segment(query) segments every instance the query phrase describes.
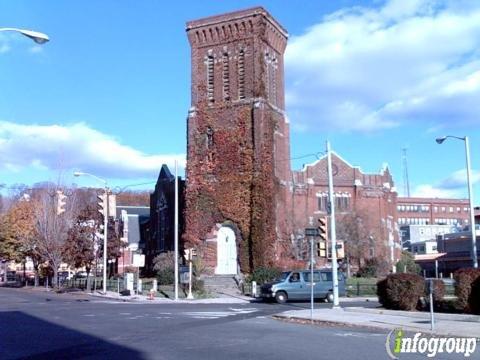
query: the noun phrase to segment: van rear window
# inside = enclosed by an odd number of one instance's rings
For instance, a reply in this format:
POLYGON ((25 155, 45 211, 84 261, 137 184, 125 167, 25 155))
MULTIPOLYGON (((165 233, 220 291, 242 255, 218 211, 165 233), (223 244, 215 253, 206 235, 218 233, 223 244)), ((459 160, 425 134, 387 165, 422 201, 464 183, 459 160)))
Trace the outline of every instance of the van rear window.
MULTIPOLYGON (((304 281, 306 282, 310 282, 311 274, 310 272, 305 272, 303 273, 304 281)), ((318 272, 314 272, 313 275, 313 282, 319 282, 320 280, 320 273, 318 272)))
POLYGON ((322 271, 321 276, 322 281, 333 281, 332 274, 331 272, 323 272, 322 271))

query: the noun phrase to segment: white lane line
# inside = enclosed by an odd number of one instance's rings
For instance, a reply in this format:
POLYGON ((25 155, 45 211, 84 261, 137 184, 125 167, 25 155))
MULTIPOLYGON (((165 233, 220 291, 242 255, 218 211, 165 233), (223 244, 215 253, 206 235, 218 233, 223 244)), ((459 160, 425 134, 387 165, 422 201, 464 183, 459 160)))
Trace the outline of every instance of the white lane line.
POLYGON ((374 336, 385 336, 384 334, 380 334, 364 333, 352 333, 346 332, 348 333, 334 333, 335 336, 344 337, 351 337, 366 338, 374 336))
POLYGON ((256 308, 249 308, 241 309, 235 308, 231 308, 229 309, 235 312, 235 313, 239 313, 243 314, 252 313, 258 311, 256 308))
POLYGON ((189 316, 195 318, 200 318, 204 319, 207 318, 211 319, 220 318, 242 314, 245 314, 255 312, 259 310, 252 308, 244 309, 230 308, 231 311, 206 312, 186 312, 180 313, 185 316, 189 316))

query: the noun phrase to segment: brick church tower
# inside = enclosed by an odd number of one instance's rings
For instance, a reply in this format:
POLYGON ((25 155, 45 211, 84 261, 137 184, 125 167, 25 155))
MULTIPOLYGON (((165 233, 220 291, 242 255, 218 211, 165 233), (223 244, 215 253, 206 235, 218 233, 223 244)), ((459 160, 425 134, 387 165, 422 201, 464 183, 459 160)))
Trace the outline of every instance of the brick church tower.
POLYGON ((240 271, 247 272, 259 266, 272 264, 282 256, 282 242, 289 242, 290 231, 284 210, 288 199, 290 170, 289 153, 289 127, 284 110, 284 63, 283 56, 289 34, 264 8, 259 7, 188 22, 186 30, 191 47, 191 107, 188 114, 186 187, 185 198, 185 231, 183 236, 186 246, 195 246, 210 270, 216 274, 236 274, 240 271))

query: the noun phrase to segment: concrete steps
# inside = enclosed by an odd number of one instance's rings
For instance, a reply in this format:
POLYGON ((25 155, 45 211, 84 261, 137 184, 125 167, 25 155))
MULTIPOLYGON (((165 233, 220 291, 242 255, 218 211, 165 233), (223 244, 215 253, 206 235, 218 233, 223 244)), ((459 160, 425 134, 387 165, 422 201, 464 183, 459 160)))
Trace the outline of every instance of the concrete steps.
POLYGON ((235 279, 234 275, 212 275, 210 276, 203 276, 202 279, 204 281, 204 285, 205 289, 212 293, 227 294, 236 295, 241 294, 240 290, 235 279))

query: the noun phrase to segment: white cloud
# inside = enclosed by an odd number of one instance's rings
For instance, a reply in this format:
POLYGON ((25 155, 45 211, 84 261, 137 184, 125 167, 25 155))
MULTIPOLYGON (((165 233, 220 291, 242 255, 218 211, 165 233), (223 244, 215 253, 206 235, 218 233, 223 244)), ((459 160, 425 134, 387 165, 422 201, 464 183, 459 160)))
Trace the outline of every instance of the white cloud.
MULTIPOLYGON (((454 172, 447 178, 443 180, 439 183, 439 187, 446 189, 459 189, 467 187, 467 177, 466 170, 462 169, 454 172)), ((476 183, 480 182, 480 171, 476 171, 472 170, 471 173, 471 179, 472 185, 476 183)))
MULTIPOLYGON (((450 198, 463 198, 467 197, 467 181, 466 170, 462 169, 454 172, 444 179, 435 184, 421 184, 414 189, 412 197, 427 197, 450 198)), ((471 176, 472 187, 475 183, 480 183, 480 171, 473 170, 471 176)))
POLYGON ((432 198, 462 198, 463 191, 457 190, 450 190, 442 189, 428 184, 424 184, 416 187, 412 194, 413 197, 432 198))
POLYGON ((4 43, 0 43, 0 54, 6 53, 10 50, 10 46, 8 44, 4 43))
POLYGON ((29 52, 33 54, 38 54, 43 52, 44 47, 40 45, 34 45, 29 48, 29 52))
POLYGON ((464 2, 464 7, 459 7, 457 2, 442 0, 391 0, 376 8, 355 7, 341 10, 324 18, 322 22, 311 27, 301 36, 292 36, 286 51, 287 101, 288 111, 296 114, 291 123, 298 121, 303 126, 362 131, 400 126, 406 123, 423 121, 430 126, 452 125, 451 119, 455 118, 458 125, 478 124, 478 114, 480 110, 480 9, 480 2, 464 2))
POLYGON ((66 126, 58 125, 26 125, 3 121, 0 121, 0 168, 12 171, 19 171, 26 168, 57 170, 74 169, 112 178, 156 177, 161 167, 165 163, 171 168, 177 158, 180 166, 185 167, 185 154, 161 154, 149 155, 121 143, 117 139, 89 127, 84 122, 66 126))

